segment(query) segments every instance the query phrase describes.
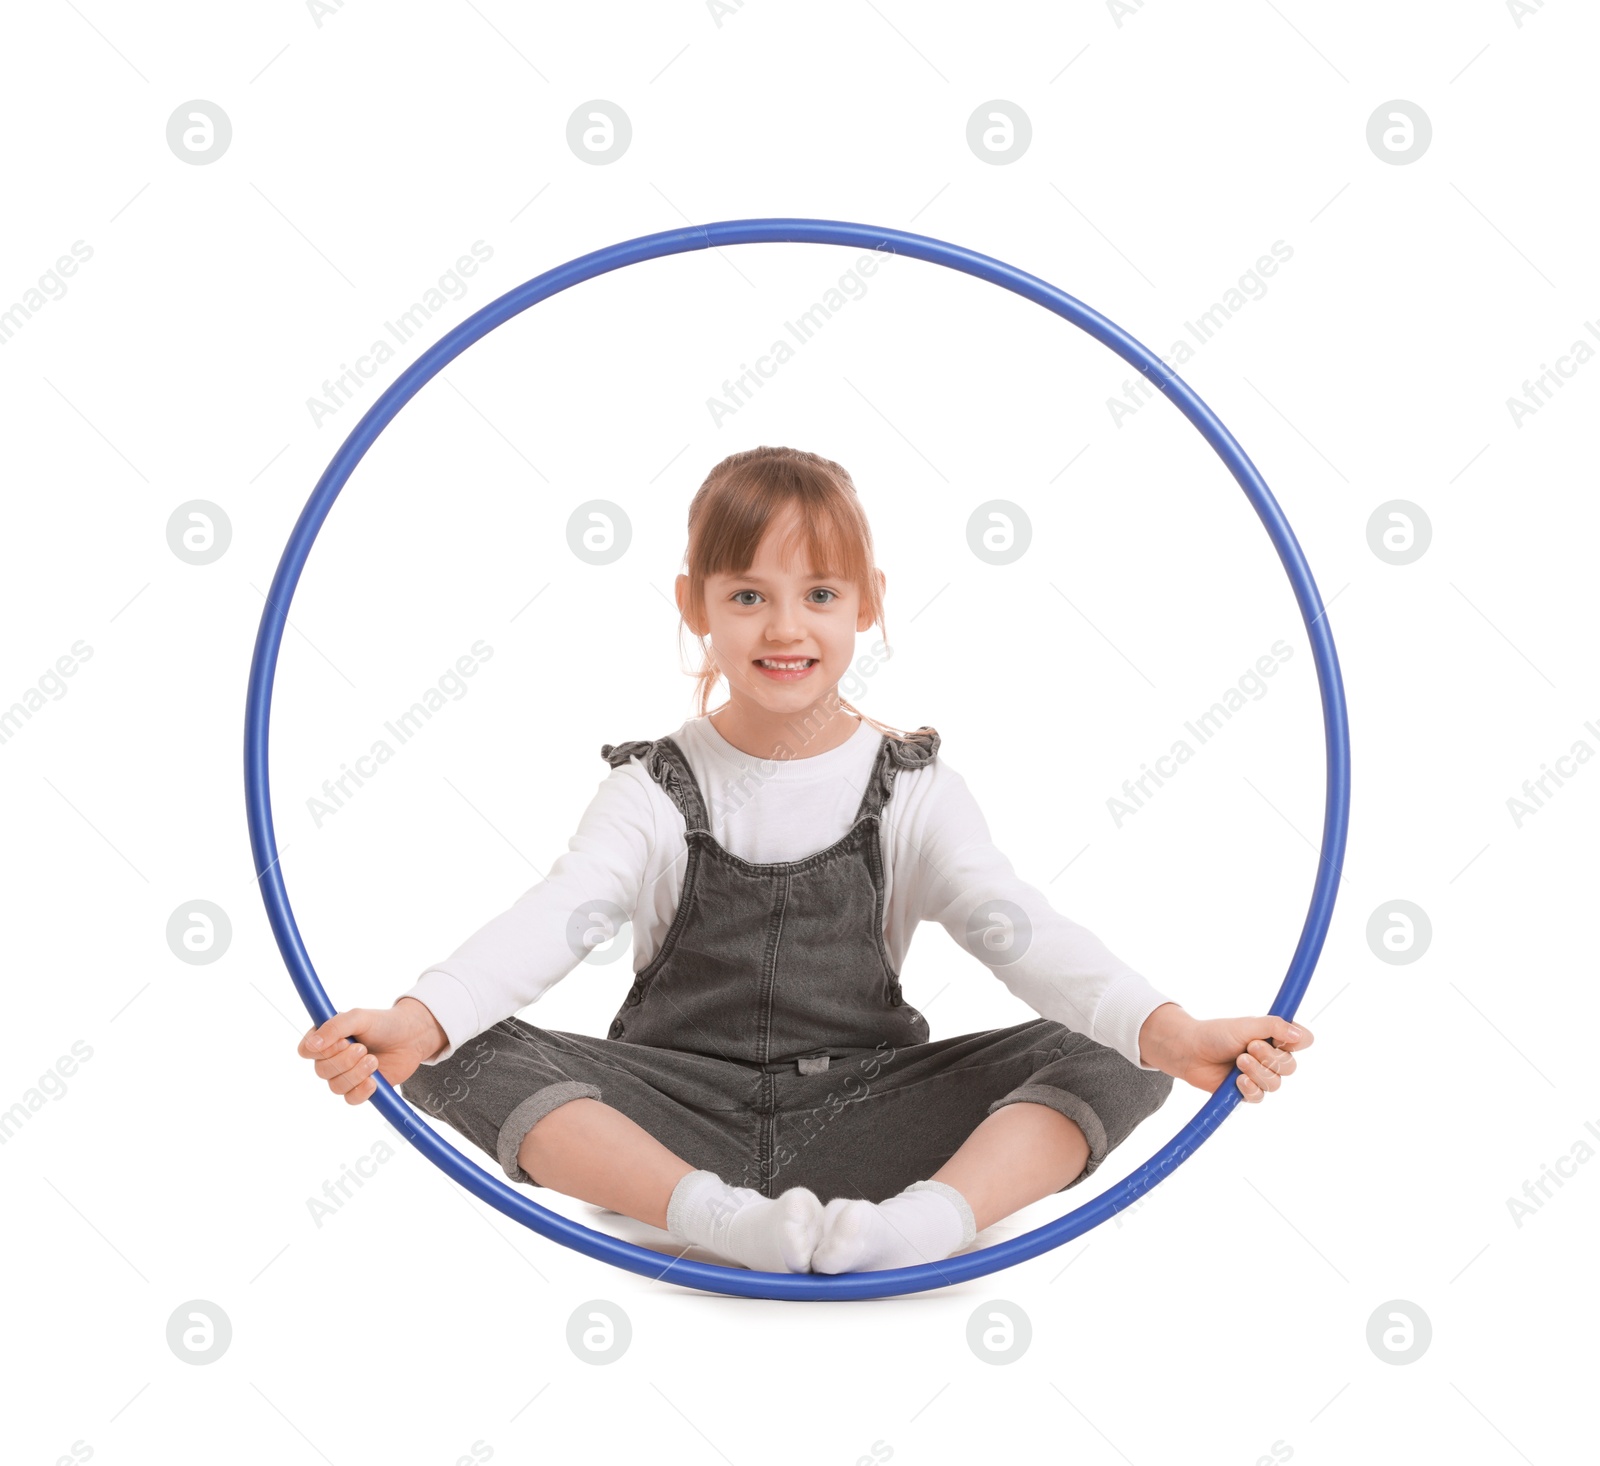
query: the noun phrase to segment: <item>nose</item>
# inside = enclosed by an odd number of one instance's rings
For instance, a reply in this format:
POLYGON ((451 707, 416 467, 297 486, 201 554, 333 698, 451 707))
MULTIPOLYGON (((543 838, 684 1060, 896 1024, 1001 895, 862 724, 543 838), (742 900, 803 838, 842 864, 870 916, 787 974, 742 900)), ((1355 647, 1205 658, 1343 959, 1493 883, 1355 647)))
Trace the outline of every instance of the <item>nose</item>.
POLYGON ((803 639, 805 634, 800 626, 797 609, 787 601, 773 601, 765 640, 778 645, 787 645, 803 639))

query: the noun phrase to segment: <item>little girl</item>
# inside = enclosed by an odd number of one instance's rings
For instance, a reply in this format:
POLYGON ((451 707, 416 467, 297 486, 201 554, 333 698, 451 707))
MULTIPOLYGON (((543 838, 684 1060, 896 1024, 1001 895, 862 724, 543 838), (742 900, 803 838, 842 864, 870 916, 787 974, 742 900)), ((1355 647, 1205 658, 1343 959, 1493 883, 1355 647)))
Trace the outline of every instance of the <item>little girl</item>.
POLYGON ((610 769, 551 874, 384 1009, 348 1009, 308 1033, 298 1048, 333 1091, 358 1104, 376 1091, 375 1070, 497 1160, 511 1180, 552 1189, 647 1222, 738 1265, 767 1271, 837 1273, 935 1262, 973 1244, 978 1231, 1042 1197, 1080 1184, 1169 1094, 1174 1076, 1210 1093, 1232 1073, 1246 1101, 1277 1089, 1312 1034, 1277 1017, 1197 1021, 1017 877, 931 727, 908 733, 872 722, 838 695, 860 632, 884 623, 884 579, 850 474, 811 452, 761 447, 729 457, 713 469, 690 505, 687 572, 676 579, 682 623, 710 643, 698 675, 698 714, 667 737, 603 746, 610 769), (904 1001, 898 972, 919 922, 936 920, 1041 1017, 1007 1027, 932 1041, 925 1017, 904 1001), (537 1027, 515 1016, 631 920, 636 977, 605 1038, 537 1027), (726 677, 729 700, 707 716, 709 692, 726 677))

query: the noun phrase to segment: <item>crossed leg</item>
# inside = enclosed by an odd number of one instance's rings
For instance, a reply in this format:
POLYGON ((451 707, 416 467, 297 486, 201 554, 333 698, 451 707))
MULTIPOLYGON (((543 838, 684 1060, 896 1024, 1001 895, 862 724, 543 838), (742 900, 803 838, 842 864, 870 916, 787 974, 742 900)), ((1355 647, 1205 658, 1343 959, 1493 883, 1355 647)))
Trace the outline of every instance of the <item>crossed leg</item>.
MULTIPOLYGON (((582 1096, 557 1106, 530 1128, 518 1151, 518 1162, 540 1185, 665 1229, 668 1202, 678 1182, 694 1168, 663 1145, 628 1116, 601 1101, 582 1096)), ((1028 1205, 1062 1189, 1082 1171, 1089 1154, 1088 1142, 1078 1125, 1048 1106, 1018 1100, 987 1116, 931 1179, 952 1186, 967 1199, 979 1231, 1028 1205)))
POLYGON ((517 1158, 524 1171, 540 1185, 665 1229, 668 1200, 680 1179, 694 1169, 625 1114, 604 1102, 581 1096, 557 1106, 531 1127, 520 1145, 517 1158))
POLYGON ((930 1178, 952 1186, 968 1200, 979 1232, 1027 1205, 1062 1189, 1081 1173, 1089 1157, 1089 1143, 1078 1125, 1050 1106, 1019 1100, 1002 1107, 986 1117, 948 1161, 930 1178))

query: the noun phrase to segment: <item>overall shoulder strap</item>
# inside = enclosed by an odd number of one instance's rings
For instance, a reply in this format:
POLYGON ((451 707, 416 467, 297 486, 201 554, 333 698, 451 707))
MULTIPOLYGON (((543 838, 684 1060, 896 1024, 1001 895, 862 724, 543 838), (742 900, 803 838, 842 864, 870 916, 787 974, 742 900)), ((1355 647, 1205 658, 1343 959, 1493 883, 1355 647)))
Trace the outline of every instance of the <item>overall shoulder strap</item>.
POLYGON ((866 816, 879 814, 892 795, 895 775, 901 769, 916 769, 932 763, 940 744, 940 735, 932 728, 925 725, 903 739, 884 734, 856 816, 857 821, 866 816))
POLYGON ((687 830, 709 830, 709 824, 704 802, 695 777, 680 746, 670 736, 654 740, 634 740, 615 745, 604 744, 600 754, 615 768, 638 756, 651 777, 667 794, 683 815, 687 830))
POLYGON ((614 768, 620 766, 634 756, 643 757, 653 746, 653 740, 633 740, 619 744, 605 743, 601 749, 601 756, 614 768))

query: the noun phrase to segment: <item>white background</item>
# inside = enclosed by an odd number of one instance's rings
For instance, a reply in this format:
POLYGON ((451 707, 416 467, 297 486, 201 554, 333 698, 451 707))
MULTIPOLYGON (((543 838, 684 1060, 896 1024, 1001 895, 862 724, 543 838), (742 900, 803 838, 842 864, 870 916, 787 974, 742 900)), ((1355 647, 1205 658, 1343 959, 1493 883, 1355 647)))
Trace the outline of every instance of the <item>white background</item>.
MULTIPOLYGON (((1 708, 21 700, 80 639, 93 651, 0 746, 9 1020, 0 1077, 6 1258, 8 1461, 678 1460, 1126 1462, 1571 1461, 1589 1439, 1600 1104, 1592 1063, 1596 767, 1591 761, 1518 825, 1506 801, 1600 723, 1593 640, 1595 363, 1519 423, 1506 406, 1595 320, 1591 13, 1579 6, 1274 3, 974 7, 750 2, 720 20, 691 2, 535 11, 498 0, 420 4, 125 5, 63 0, 9 17, 0 310, 19 300, 80 239, 93 256, 5 341, 1 708), (452 1186, 374 1111, 335 1100, 293 1050, 309 1021, 278 956, 255 884, 242 806, 242 701, 264 591, 309 490, 357 418, 423 347, 500 293, 580 253, 681 224, 767 215, 850 220, 930 234, 1000 258, 1073 293, 1161 352, 1280 240, 1293 256, 1181 371, 1252 455, 1292 525, 1329 605, 1355 747, 1351 839, 1334 925, 1301 1013, 1317 1040, 1280 1092, 1240 1111, 1140 1205, 1048 1256, 978 1281, 901 1299, 805 1304, 728 1299, 615 1270, 558 1247, 452 1186), (319 424, 306 403, 480 239, 493 257, 359 395, 319 424), (1003 1368, 968 1349, 968 1317, 995 1298, 1026 1311, 1033 1344, 1003 1368), (633 1344, 603 1368, 568 1348, 568 1316, 595 1298, 627 1313, 633 1344), (168 918, 198 899, 228 914, 232 943, 213 963, 185 964, 167 945, 168 918), (1398 98, 1432 119, 1428 152, 1397 167, 1367 145, 1368 116, 1398 98), (567 118, 594 98, 627 112, 632 145, 603 167, 568 147, 567 118), (168 148, 167 118, 191 99, 226 111, 232 145, 201 167, 168 148), (168 517, 196 498, 225 511, 232 544, 203 567, 168 548, 168 517), (1032 145, 1004 166, 968 148, 967 118, 992 99, 1028 114, 1032 145), (1425 511, 1433 541, 1407 566, 1373 553, 1367 521, 1395 498, 1425 511), (203 1367, 168 1346, 168 1318, 194 1299, 232 1324, 229 1350, 203 1367), (1432 944, 1410 964, 1381 961, 1367 923, 1398 899, 1428 914, 1432 944), (1406 1366, 1368 1345, 1368 1320, 1387 1303, 1431 1324, 1431 1345, 1406 1366), (388 1155, 331 1217, 308 1205, 346 1165, 388 1155), (1518 1218, 1507 1202, 1562 1156, 1572 1175, 1518 1218), (91 1055, 45 1100, 39 1081, 76 1044, 91 1055)), ((666 733, 692 711, 671 596, 691 492, 720 457, 762 442, 808 447, 849 467, 874 525, 893 655, 857 703, 898 727, 935 726, 1019 871, 1198 1016, 1266 1011, 1304 922, 1324 810, 1321 710, 1304 624, 1262 527, 1231 477, 1169 403, 1112 418, 1130 368, 1050 313, 953 271, 894 259, 740 412, 716 425, 706 403, 856 260, 837 247, 764 245, 687 254, 600 278, 520 316, 431 381, 356 469, 308 561, 278 669, 271 758, 278 840, 302 935, 337 1006, 384 1005, 546 870, 605 772, 599 745, 666 733), (495 652, 460 698, 320 827, 305 802, 480 638, 495 652), (1106 801, 1281 638, 1294 653, 1262 696, 1120 828, 1106 801), (1029 554, 996 568, 966 547, 971 510, 997 497, 1021 505, 1034 527, 1029 554), (633 545, 605 568, 570 553, 566 518, 590 498, 625 509, 633 545)), ((907 957, 905 992, 941 1037, 1031 1016, 936 928, 907 957)), ((527 1017, 599 1034, 628 985, 625 961, 580 967, 527 1017)), ((1205 1099, 1183 1085, 1069 1202, 1100 1192, 1160 1148, 1205 1099)), ((666 1237, 544 1190, 541 1205, 665 1248, 666 1237)), ((990 1230, 984 1243, 1033 1229, 1069 1209, 1058 1196, 990 1230)))

